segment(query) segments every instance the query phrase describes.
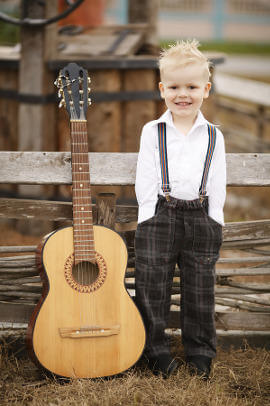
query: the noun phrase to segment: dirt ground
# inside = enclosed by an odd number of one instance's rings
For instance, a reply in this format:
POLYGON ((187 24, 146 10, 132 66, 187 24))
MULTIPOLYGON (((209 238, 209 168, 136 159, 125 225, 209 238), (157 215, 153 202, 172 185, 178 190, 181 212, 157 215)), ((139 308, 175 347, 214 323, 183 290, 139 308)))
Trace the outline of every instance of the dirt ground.
POLYGON ((270 405, 270 353, 265 349, 254 349, 246 345, 239 349, 231 348, 228 352, 220 348, 214 363, 210 380, 206 383, 197 377, 191 377, 185 367, 182 347, 178 339, 174 339, 173 346, 175 355, 178 359, 181 365, 176 374, 167 379, 152 374, 142 362, 120 376, 107 379, 84 379, 67 381, 45 377, 28 358, 23 357, 17 358, 14 353, 10 353, 8 344, 2 339, 0 366, 0 379, 1 405, 23 405, 40 406, 47 405, 54 406, 58 405, 65 406, 73 405, 80 406, 98 406, 141 405, 148 406, 152 405, 173 406, 179 405, 192 406, 263 406, 270 405))

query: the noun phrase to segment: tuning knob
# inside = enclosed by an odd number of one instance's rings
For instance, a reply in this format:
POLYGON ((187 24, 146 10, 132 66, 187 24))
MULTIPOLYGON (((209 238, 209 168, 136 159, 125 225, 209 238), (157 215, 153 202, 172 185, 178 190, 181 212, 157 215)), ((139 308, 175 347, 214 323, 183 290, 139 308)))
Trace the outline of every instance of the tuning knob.
POLYGON ((64 106, 65 106, 65 102, 64 99, 61 99, 61 100, 59 104, 59 108, 60 108, 64 106))
POLYGON ((63 92, 64 94, 63 89, 59 89, 58 92, 58 98, 64 97, 63 96, 63 92))

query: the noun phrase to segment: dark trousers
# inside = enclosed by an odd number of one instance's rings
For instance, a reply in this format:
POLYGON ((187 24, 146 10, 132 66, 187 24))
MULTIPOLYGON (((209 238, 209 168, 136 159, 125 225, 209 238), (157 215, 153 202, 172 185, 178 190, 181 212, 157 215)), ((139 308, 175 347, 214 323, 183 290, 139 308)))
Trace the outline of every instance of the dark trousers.
POLYGON ((219 256, 219 252, 222 241, 222 226, 207 215, 207 208, 203 208, 199 200, 193 201, 184 201, 171 198, 171 202, 167 202, 165 198, 159 196, 155 216, 139 224, 135 236, 135 249, 136 261, 135 266, 136 302, 144 321, 147 334, 145 353, 150 357, 155 357, 165 353, 169 353, 169 347, 164 330, 167 326, 170 308, 171 291, 175 267, 177 263, 180 269, 181 319, 182 340, 186 356, 195 355, 203 355, 213 358, 216 352, 216 335, 214 313, 215 264, 219 256))

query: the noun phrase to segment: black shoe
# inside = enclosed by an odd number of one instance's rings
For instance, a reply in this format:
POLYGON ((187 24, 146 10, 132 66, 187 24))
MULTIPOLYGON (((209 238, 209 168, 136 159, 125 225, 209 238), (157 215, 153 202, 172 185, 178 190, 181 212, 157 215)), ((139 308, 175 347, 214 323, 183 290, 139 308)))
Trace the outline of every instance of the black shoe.
POLYGON ((205 380, 208 380, 211 371, 211 367, 212 359, 209 357, 201 355, 196 355, 198 356, 188 356, 186 359, 189 370, 192 375, 197 375, 201 377, 205 380))
POLYGON ((172 358, 170 354, 162 354, 157 357, 148 359, 148 366, 152 371, 155 375, 157 375, 162 374, 163 378, 167 378, 175 372, 179 366, 177 360, 172 358))

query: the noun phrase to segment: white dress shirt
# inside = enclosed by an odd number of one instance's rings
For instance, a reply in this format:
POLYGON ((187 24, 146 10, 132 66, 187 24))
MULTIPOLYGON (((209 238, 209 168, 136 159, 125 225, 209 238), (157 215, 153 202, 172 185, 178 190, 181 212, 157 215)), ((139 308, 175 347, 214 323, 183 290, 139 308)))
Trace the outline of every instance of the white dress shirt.
MULTIPOLYGON (((171 113, 168 109, 158 120, 151 121, 144 126, 142 132, 138 157, 135 187, 136 194, 139 206, 138 223, 146 220, 154 216, 158 195, 164 195, 161 186, 161 173, 158 140, 158 122, 165 122, 167 131, 167 149, 169 178, 171 189, 170 195, 176 198, 184 200, 191 200, 199 198, 199 192, 208 144, 208 131, 207 127, 208 121, 204 118, 203 114, 199 112, 196 120, 189 133, 185 135, 180 133, 176 128, 173 122, 171 113)), ((206 189, 209 200, 209 216, 222 225, 224 225, 224 217, 223 210, 226 194, 226 168, 224 139, 221 132, 217 127, 217 132, 216 143, 207 182, 206 189)))

